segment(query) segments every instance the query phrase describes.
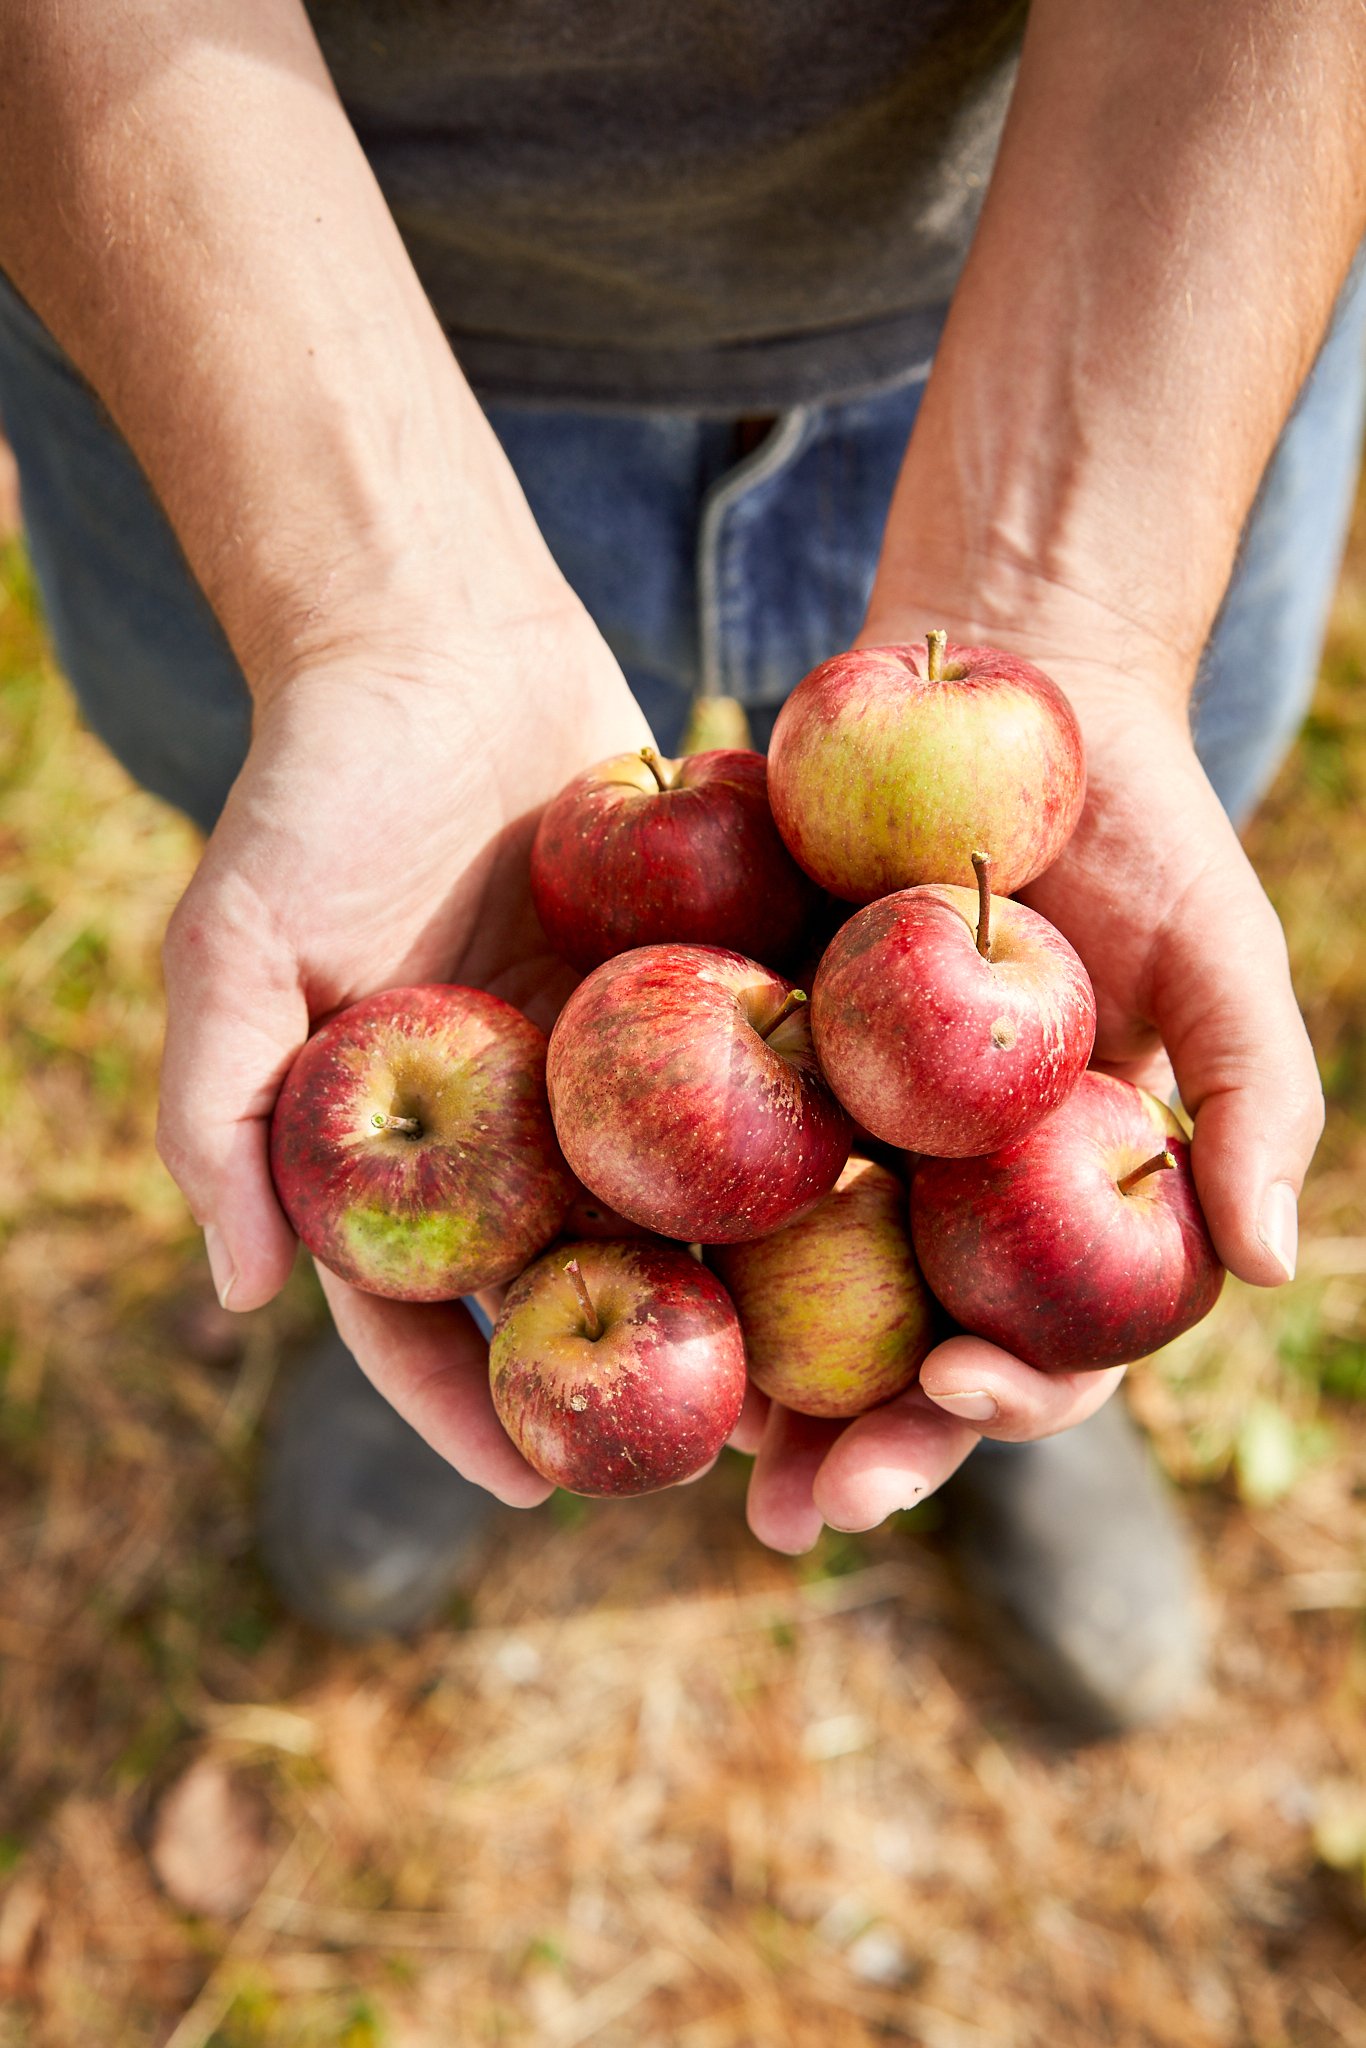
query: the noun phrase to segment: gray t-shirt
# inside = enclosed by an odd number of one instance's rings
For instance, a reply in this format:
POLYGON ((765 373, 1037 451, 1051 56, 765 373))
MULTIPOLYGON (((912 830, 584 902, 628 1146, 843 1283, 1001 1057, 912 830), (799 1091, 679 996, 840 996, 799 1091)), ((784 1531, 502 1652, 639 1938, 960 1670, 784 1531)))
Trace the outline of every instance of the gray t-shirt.
POLYGON ((486 399, 749 413, 876 388, 901 378, 927 356, 975 226, 1012 86, 1025 7, 1019 0, 555 0, 310 0, 310 13, 343 99, 424 283, 470 379, 486 399))

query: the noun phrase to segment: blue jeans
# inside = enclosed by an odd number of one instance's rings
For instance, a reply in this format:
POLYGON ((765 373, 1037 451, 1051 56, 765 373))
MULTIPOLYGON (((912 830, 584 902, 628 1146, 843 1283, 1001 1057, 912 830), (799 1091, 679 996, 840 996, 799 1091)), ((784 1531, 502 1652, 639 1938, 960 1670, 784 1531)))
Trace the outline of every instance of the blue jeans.
MULTIPOLYGON (((923 368, 897 388, 861 400, 793 410, 742 460, 730 424, 669 413, 611 416, 504 407, 491 416, 549 545, 617 656, 664 749, 672 749, 699 681, 745 701, 760 746, 785 695, 812 665, 850 643, 862 623, 895 476, 925 386, 923 368)), ((91 725, 137 779, 210 829, 243 759, 249 736, 249 700, 239 668, 125 442, 40 322, 0 277, 0 409, 19 464, 29 545, 58 655, 91 725)), ((1267 786, 1308 704, 1351 508, 1366 399, 1366 265, 1359 264, 1266 473, 1198 680, 1193 726, 1201 758, 1230 815, 1241 821, 1267 786)))

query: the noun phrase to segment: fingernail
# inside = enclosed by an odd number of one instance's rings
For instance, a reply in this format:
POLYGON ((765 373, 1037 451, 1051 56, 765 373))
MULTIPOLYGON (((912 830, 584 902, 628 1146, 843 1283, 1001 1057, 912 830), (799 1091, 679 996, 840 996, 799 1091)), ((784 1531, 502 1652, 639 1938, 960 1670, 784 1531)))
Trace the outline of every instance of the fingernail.
POLYGON ((1263 1201, 1259 1229, 1261 1240, 1282 1268, 1287 1279, 1293 1279, 1296 1267, 1298 1226, 1297 1215, 1297 1199, 1293 1188, 1286 1182, 1276 1182, 1268 1189, 1263 1201))
POLYGON ((205 1247, 211 1275, 220 1304, 226 1309, 230 1306, 230 1297, 237 1275, 225 1241, 217 1226, 210 1224, 204 1230, 205 1247))
POLYGON ((984 1390, 975 1390, 960 1393, 930 1394, 929 1398, 956 1417, 974 1422, 989 1422, 998 1415, 998 1403, 990 1393, 984 1390))

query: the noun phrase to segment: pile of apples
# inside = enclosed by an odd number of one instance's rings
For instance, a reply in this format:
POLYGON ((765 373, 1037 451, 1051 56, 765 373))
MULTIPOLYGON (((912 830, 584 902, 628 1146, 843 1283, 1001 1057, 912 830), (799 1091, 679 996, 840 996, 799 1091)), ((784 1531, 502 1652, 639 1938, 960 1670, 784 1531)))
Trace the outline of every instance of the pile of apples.
POLYGON ((735 1427, 749 1379, 773 1399, 811 1416, 853 1417, 911 1385, 929 1345, 954 1325, 987 1337, 1044 1372, 1099 1368, 1140 1358, 1208 1313, 1224 1278, 1196 1199, 1185 1126, 1161 1101, 1089 1067, 1097 1010, 1085 966, 1053 925, 1011 897, 1054 861, 1076 825, 1086 792, 1082 737, 1063 693, 1034 665, 991 648, 951 647, 935 632, 922 644, 854 650, 820 665, 779 713, 769 755, 726 749, 668 762, 649 749, 608 760, 572 780, 544 812, 531 857, 532 894, 550 944, 583 976, 548 1038, 500 998, 458 985, 387 990, 339 1012, 308 1040, 285 1079, 272 1118, 271 1165, 282 1204, 303 1243, 332 1271, 369 1292, 421 1303, 507 1287, 489 1349, 492 1393, 503 1426, 538 1473, 583 1495, 646 1493, 704 1470, 735 1427))

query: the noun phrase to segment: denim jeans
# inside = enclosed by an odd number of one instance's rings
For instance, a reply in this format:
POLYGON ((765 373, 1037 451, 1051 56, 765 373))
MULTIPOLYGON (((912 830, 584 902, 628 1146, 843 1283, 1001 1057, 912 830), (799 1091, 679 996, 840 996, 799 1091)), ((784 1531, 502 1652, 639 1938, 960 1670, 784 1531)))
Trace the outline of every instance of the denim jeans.
MULTIPOLYGON (((921 364, 899 386, 872 396, 787 412, 744 458, 730 423, 665 412, 618 416, 502 406, 490 415, 551 550, 616 654, 664 749, 674 747, 699 682, 745 701, 760 746, 785 695, 810 667, 854 639, 867 603, 890 496, 929 368, 921 364)), ((0 277, 0 408, 19 466, 29 546, 58 655, 91 725, 140 782, 210 829, 247 750, 250 704, 240 670, 125 442, 42 324, 0 277)), ((1241 821, 1268 784, 1308 705, 1349 518, 1366 404, 1366 265, 1359 263, 1265 475, 1197 684, 1193 728, 1203 763, 1231 816, 1241 821)))

